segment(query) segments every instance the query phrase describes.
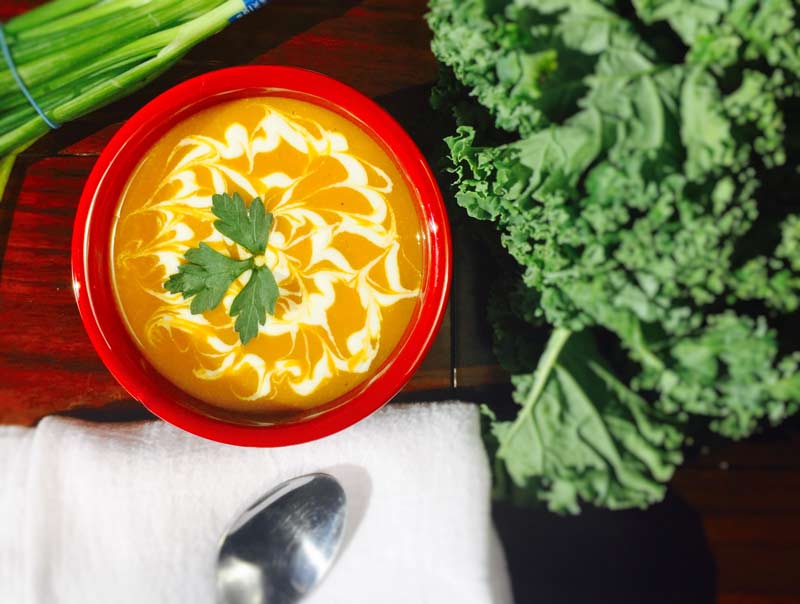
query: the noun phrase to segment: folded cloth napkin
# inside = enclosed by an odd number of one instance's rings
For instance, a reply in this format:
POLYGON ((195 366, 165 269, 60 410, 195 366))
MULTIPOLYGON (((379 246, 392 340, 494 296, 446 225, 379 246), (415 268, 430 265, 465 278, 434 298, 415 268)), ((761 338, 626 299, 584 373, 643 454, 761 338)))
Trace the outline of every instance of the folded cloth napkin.
POLYGON ((331 473, 341 480, 348 496, 348 519, 343 550, 327 578, 307 599, 310 604, 409 603, 504 603, 512 601, 505 562, 490 520, 488 462, 480 440, 476 407, 460 403, 392 405, 348 430, 319 441, 277 449, 251 449, 223 445, 195 437, 162 422, 98 424, 57 417, 46 418, 36 428, 0 427, 0 602, 19 604, 143 604, 212 603, 214 599, 214 567, 220 538, 233 518, 257 497, 287 478, 318 471, 331 473))

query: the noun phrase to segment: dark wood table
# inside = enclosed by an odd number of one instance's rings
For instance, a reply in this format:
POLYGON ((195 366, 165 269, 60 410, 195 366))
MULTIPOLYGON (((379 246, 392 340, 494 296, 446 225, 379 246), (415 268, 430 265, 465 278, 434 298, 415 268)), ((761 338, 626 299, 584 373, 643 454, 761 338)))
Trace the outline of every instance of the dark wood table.
MULTIPOLYGON (((278 0, 198 46, 167 74, 130 97, 51 133, 20 157, 0 207, 0 423, 30 424, 47 413, 68 412, 114 420, 143 416, 142 408, 130 400, 100 363, 82 329, 71 293, 69 250, 74 213, 83 182, 107 140, 137 108, 162 91, 187 78, 209 70, 240 64, 285 64, 313 69, 344 81, 377 100, 403 124, 434 164, 445 128, 428 108, 429 89, 436 76, 436 63, 428 48, 430 35, 423 20, 425 0, 278 0)), ((515 510, 499 504, 494 513, 506 547, 519 602, 722 602, 730 604, 800 603, 800 421, 794 422, 747 443, 714 445, 710 454, 694 450, 676 476, 666 502, 647 511, 611 512, 590 509, 577 518, 561 518, 540 510, 515 510)), ((459 397, 507 404, 508 388, 487 386, 504 381, 486 349, 487 329, 481 321, 481 283, 474 278, 472 249, 456 229, 456 278, 450 312, 432 352, 403 395, 408 399, 459 397)), ((5 20, 39 2, 0 1, 0 20, 5 20)))

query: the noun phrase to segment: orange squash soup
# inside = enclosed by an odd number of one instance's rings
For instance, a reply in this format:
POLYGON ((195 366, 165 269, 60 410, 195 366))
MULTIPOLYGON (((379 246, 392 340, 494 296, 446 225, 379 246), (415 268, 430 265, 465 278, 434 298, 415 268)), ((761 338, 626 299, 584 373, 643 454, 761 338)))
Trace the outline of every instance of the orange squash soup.
POLYGON ((174 126, 146 153, 130 177, 119 202, 112 234, 112 281, 121 313, 132 337, 152 365, 178 387, 210 405, 231 412, 264 413, 307 410, 330 402, 370 378, 400 341, 418 302, 422 278, 422 237, 415 202, 405 180, 392 159, 371 136, 350 120, 318 105, 290 98, 267 96, 225 102, 200 112, 174 126), (186 252, 202 244, 236 261, 254 257, 252 267, 234 279, 214 309, 192 313, 191 297, 168 291, 164 284, 187 263, 186 252), (257 257, 216 228, 211 196, 238 193, 248 207, 259 197, 273 218, 266 250, 257 257), (245 344, 235 328, 237 308, 230 308, 255 271, 263 265, 270 270, 279 291, 273 312, 245 344))

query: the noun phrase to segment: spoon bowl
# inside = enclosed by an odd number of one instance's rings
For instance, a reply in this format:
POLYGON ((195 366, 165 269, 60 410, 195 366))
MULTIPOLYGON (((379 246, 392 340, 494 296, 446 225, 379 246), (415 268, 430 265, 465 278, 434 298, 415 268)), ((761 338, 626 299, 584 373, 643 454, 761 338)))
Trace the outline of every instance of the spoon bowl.
POLYGON ((340 483, 331 475, 316 473, 290 479, 267 493, 255 502, 236 519, 223 539, 218 557, 216 577, 218 602, 225 604, 289 604, 298 602, 308 594, 326 574, 336 556, 341 544, 346 517, 346 495, 340 483))

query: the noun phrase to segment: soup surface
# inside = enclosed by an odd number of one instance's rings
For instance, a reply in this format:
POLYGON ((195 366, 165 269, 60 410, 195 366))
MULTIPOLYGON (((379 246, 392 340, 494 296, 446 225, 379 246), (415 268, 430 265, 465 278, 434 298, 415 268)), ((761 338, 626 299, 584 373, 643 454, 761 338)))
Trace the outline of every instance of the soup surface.
POLYGON ((187 392, 213 406, 236 412, 269 412, 308 409, 329 402, 371 377, 399 342, 418 303, 422 276, 422 238, 414 199, 392 159, 364 130, 344 117, 312 103, 284 97, 259 97, 225 102, 195 114, 168 131, 144 156, 127 183, 118 207, 112 238, 112 280, 125 323, 144 355, 164 376, 187 392), (251 253, 215 229, 211 195, 239 193, 247 205, 258 196, 274 218, 266 251, 260 261, 271 270, 279 289, 274 315, 268 315, 254 338, 243 344, 234 328, 231 305, 253 271, 245 271, 234 281, 217 308, 192 315, 189 299, 165 289, 164 282, 186 262, 184 254, 202 242, 233 259, 246 259, 251 253))

